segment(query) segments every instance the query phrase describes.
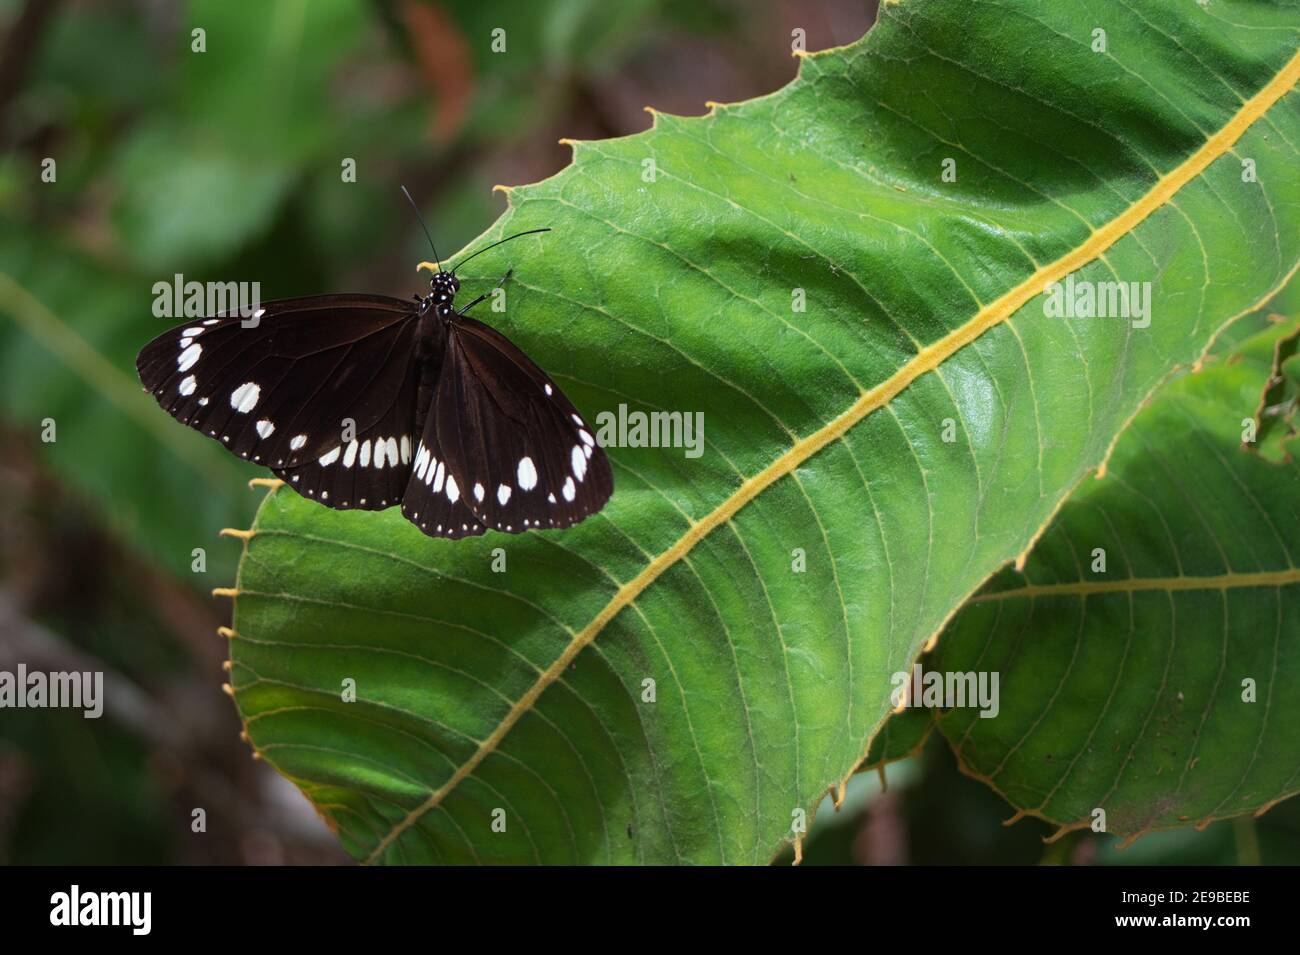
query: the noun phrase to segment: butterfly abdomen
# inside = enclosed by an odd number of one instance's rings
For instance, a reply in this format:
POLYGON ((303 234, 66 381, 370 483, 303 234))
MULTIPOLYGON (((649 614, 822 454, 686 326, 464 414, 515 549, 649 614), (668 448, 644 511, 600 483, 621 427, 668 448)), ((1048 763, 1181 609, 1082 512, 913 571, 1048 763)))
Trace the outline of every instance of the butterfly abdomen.
POLYGON ((417 370, 417 399, 415 411, 414 433, 418 435, 422 433, 434 398, 445 354, 447 333, 445 319, 439 316, 434 308, 429 308, 420 314, 415 339, 415 359, 417 370))

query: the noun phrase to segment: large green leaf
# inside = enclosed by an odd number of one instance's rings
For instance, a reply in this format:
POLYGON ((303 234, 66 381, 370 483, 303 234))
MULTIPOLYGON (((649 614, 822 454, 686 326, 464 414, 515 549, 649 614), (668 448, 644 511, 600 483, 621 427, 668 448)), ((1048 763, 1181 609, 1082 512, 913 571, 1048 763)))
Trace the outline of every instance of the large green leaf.
POLYGON ((1242 447, 1243 419, 1250 420, 1272 368, 1276 344, 1296 335, 1300 317, 1247 341, 1240 351, 1164 389, 1118 442, 1103 480, 1088 483, 1062 508, 1020 573, 1007 569, 961 611, 924 667, 943 672, 998 671, 1002 698, 997 718, 985 719, 969 708, 953 709, 938 722, 969 772, 990 782, 1020 810, 1072 828, 1104 821, 1106 831, 1125 836, 1261 810, 1300 790, 1300 568, 1300 462, 1274 464, 1242 447))
POLYGON ((574 165, 550 180, 511 192, 511 209, 484 238, 546 224, 557 231, 476 260, 480 274, 516 267, 503 328, 551 372, 590 419, 615 407, 704 413, 707 443, 699 459, 675 449, 611 448, 618 490, 603 514, 567 532, 437 543, 393 513, 331 513, 281 488, 266 499, 247 543, 237 585, 232 685, 254 746, 318 803, 357 858, 382 862, 465 861, 766 862, 810 807, 854 769, 889 710, 890 683, 989 574, 1022 551, 1171 368, 1197 359, 1222 324, 1280 287, 1300 256, 1300 186, 1292 173, 1300 140, 1296 7, 1265 3, 1101 5, 936 0, 889 5, 864 41, 803 60, 798 80, 776 94, 688 119, 659 115, 652 131, 625 139, 577 144, 574 165), (1151 324, 1045 317, 1043 287, 1066 278, 1151 282, 1151 324), (505 552, 507 573, 492 572, 493 548, 505 552), (1106 30, 1107 52, 1093 52, 1095 28, 1106 30), (956 181, 941 179, 945 158, 956 160, 956 181), (340 694, 355 679, 355 703, 340 694))

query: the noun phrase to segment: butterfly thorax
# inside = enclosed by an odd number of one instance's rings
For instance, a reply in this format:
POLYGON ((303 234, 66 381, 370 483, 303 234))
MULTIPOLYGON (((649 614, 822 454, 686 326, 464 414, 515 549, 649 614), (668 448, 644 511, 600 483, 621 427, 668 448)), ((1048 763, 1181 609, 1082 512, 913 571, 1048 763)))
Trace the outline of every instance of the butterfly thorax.
POLYGON ((430 311, 445 322, 450 321, 454 311, 454 299, 460 288, 459 280, 453 273, 440 271, 431 278, 429 294, 421 300, 421 317, 430 311))

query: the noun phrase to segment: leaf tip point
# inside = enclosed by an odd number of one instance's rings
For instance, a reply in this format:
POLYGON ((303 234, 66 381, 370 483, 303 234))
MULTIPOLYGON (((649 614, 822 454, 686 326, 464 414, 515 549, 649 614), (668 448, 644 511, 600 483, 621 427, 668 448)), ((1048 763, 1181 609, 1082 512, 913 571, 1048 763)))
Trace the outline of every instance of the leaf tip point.
POLYGON ((835 786, 831 787, 830 792, 833 808, 835 812, 839 812, 844 802, 846 794, 846 785, 843 780, 835 786))

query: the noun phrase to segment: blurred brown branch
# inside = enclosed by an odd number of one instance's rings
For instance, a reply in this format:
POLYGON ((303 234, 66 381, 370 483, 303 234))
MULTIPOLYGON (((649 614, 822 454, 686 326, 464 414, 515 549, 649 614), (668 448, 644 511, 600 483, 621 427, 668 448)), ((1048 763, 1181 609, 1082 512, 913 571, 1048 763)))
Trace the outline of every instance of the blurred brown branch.
POLYGON ((9 29, 0 48, 0 142, 8 142, 5 119, 9 104, 21 87, 29 65, 40 48, 40 41, 45 28, 53 17, 59 5, 58 0, 28 0, 9 29))

